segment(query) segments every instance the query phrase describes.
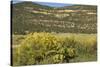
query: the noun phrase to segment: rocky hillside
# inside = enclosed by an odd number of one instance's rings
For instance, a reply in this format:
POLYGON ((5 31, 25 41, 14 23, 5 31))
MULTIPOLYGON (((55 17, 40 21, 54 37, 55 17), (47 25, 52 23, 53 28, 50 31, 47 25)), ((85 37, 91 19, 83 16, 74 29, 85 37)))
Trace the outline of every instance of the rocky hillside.
POLYGON ((30 2, 22 2, 20 3, 12 4, 12 30, 13 34, 25 34, 31 32, 44 32, 42 31, 49 32, 55 32, 59 33, 57 32, 68 33, 96 33, 97 31, 97 8, 96 6, 84 5, 79 5, 65 6, 60 8, 56 8, 42 5, 36 3, 30 2))

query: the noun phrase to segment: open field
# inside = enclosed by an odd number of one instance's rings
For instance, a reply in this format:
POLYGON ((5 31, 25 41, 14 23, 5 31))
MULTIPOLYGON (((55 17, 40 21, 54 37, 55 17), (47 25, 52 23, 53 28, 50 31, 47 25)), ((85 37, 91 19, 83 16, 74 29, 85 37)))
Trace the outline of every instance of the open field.
POLYGON ((39 33, 33 33, 26 35, 13 35, 13 46, 12 44, 13 48, 13 65, 31 65, 44 64, 48 64, 63 63, 67 63, 71 62, 69 63, 76 62, 81 62, 96 61, 97 59, 97 45, 96 34, 80 34, 64 33, 48 33, 43 32, 39 33))

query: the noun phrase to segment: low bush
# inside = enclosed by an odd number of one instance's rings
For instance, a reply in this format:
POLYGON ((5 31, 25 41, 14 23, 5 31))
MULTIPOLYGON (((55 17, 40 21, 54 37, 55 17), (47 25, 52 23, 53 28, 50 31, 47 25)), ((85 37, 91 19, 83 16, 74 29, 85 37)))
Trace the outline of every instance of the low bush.
POLYGON ((41 64, 45 64, 49 63, 47 64, 53 63, 57 63, 70 62, 68 61, 76 56, 76 54, 75 49, 72 47, 73 45, 71 44, 73 43, 75 45, 73 42, 74 42, 72 38, 72 42, 70 38, 62 38, 49 33, 32 33, 28 35, 27 36, 24 41, 20 44, 20 47, 17 47, 13 54, 14 54, 13 57, 14 55, 13 60, 13 64, 16 65, 26 65, 41 64), (70 48, 69 45, 72 45, 72 46, 70 48))
POLYGON ((16 66, 23 65, 30 65, 45 64, 49 64, 64 63, 69 63, 71 59, 73 59, 81 55, 82 54, 88 53, 89 54, 91 52, 96 50, 96 40, 92 38, 91 38, 87 40, 85 39, 87 41, 82 40, 84 41, 76 40, 78 39, 74 37, 76 36, 71 35, 70 37, 65 37, 59 36, 55 34, 51 33, 47 33, 43 32, 41 33, 33 33, 26 35, 26 37, 21 43, 20 45, 19 43, 20 46, 13 48, 13 65, 18 65, 16 66))

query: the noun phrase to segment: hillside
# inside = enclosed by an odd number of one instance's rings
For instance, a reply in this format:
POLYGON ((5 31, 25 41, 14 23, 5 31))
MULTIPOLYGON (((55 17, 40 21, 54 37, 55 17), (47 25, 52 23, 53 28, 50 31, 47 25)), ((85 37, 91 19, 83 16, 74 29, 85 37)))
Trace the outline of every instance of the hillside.
POLYGON ((20 3, 12 4, 12 30, 13 34, 24 34, 28 32, 44 32, 42 31, 49 32, 55 32, 72 33, 95 33, 97 32, 96 27, 97 29, 97 15, 96 11, 97 7, 96 6, 82 5, 65 6, 61 8, 55 8, 47 6, 41 5, 36 3, 30 2, 22 2, 20 3))
POLYGON ((71 6, 67 6, 63 7, 63 9, 67 9, 76 10, 96 10, 98 8, 96 6, 92 5, 75 5, 71 6))

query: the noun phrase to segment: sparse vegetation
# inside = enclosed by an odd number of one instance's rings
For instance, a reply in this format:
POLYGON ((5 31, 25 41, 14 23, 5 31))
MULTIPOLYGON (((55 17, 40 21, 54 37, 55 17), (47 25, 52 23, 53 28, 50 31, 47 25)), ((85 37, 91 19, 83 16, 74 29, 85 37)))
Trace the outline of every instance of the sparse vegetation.
POLYGON ((60 8, 56 8, 56 9, 52 7, 40 5, 35 3, 27 2, 23 2, 21 3, 13 4, 13 12, 12 16, 13 24, 12 28, 13 34, 25 34, 27 33, 24 31, 29 31, 30 33, 33 32, 55 32, 70 33, 68 32, 73 33, 95 33, 97 32, 96 27, 97 29, 96 21, 97 23, 97 14, 96 10, 97 8, 96 6, 86 5, 74 5, 60 8))

